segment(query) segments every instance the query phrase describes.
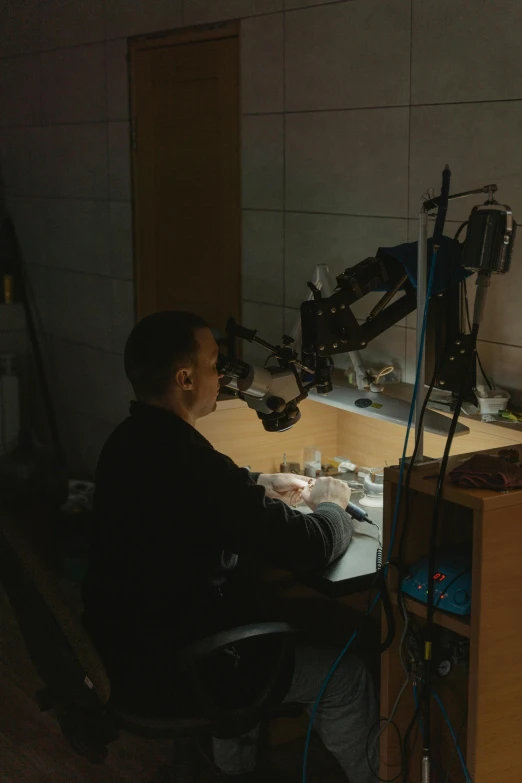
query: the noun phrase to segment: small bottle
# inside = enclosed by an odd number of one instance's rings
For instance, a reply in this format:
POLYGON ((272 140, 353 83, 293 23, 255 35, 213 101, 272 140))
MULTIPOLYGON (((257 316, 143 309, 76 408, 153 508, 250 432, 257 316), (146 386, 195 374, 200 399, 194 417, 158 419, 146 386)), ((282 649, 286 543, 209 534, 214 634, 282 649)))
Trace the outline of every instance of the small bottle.
POLYGON ((3 279, 3 298, 4 304, 11 304, 13 301, 13 274, 4 274, 3 279))

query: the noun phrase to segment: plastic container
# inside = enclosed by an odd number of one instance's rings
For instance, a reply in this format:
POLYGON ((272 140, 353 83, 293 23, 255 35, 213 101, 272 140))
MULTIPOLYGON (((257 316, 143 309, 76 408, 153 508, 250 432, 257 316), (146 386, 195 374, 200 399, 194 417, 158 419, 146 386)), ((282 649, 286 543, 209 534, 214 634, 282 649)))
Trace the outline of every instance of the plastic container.
POLYGON ((480 384, 475 390, 475 392, 480 414, 490 414, 494 415, 499 413, 499 412, 507 409, 508 403, 511 395, 506 391, 499 389, 488 389, 480 384))
POLYGON ((370 468, 369 472, 365 477, 363 485, 363 495, 357 503, 360 506, 366 510, 371 520, 378 525, 382 533, 382 525, 384 498, 384 477, 382 468, 379 467, 375 468, 370 468))
POLYGON ((304 475, 306 476, 315 478, 322 467, 321 458, 321 451, 313 446, 309 446, 303 448, 303 461, 304 475))

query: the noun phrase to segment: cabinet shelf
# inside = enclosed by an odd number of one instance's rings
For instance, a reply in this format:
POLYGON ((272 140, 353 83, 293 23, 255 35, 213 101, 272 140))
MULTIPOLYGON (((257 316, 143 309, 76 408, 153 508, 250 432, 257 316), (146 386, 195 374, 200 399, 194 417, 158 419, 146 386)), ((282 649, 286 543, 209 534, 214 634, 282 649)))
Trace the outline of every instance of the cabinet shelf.
MULTIPOLYGON (((469 638, 471 634, 470 621, 470 617, 461 616, 452 614, 439 610, 435 610, 434 618, 434 622, 438 625, 453 631, 462 636, 469 638)), ((427 617, 427 606, 420 602, 403 594, 404 604, 407 610, 413 614, 424 619, 427 617)), ((398 597, 396 591, 391 591, 391 599, 394 604, 398 606, 398 597)))

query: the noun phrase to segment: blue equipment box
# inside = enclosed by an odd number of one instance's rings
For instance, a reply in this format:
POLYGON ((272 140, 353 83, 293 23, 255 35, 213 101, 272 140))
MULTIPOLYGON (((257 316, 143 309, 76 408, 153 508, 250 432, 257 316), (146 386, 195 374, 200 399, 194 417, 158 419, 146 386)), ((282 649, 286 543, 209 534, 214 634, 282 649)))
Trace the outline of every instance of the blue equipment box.
MULTIPOLYGON (((469 615, 471 610, 471 556, 469 552, 448 552, 444 553, 438 553, 435 560, 436 568, 434 575, 434 602, 435 608, 458 615, 469 615)), ((411 567, 410 574, 403 580, 401 588, 402 592, 422 603, 427 603, 428 583, 428 556, 421 558, 411 567)))

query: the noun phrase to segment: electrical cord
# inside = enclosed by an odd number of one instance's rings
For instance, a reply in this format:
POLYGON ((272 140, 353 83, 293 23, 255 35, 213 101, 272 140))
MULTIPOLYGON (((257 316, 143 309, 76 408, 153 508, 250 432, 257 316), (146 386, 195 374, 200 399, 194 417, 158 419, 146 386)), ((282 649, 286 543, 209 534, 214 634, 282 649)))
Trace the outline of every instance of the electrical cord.
MULTIPOLYGON (((463 284, 466 318, 469 331, 472 331, 470 315, 466 281, 464 279, 463 284)), ((476 351, 477 361, 479 365, 481 372, 488 387, 491 391, 494 388, 485 371, 483 366, 477 349, 476 351)))
MULTIPOLYGON (((469 331, 471 332, 471 325, 469 309, 469 304, 467 292, 467 284, 465 278, 461 284, 461 291, 464 295, 464 301, 467 323, 469 331)), ((483 376, 489 388, 493 390, 493 388, 485 372, 481 362, 480 357, 477 350, 477 360, 483 376)), ((469 224, 469 220, 462 223, 455 234, 453 239, 458 240, 460 234, 465 227, 469 224)), ((461 320, 463 320, 462 316, 461 312, 461 320)), ((462 302, 461 304, 461 310, 462 308, 462 302)))
POLYGON ((401 768, 402 766, 402 740, 400 731, 395 721, 384 718, 379 718, 370 728, 366 743, 366 756, 368 765, 370 770, 377 780, 383 783, 394 783, 401 775, 401 771, 391 778, 383 778, 373 768, 370 757, 369 750, 369 743, 370 737, 375 727, 379 725, 383 721, 387 721, 386 726, 391 725, 395 728, 399 741, 399 746, 401 750, 401 768))
MULTIPOLYGON (((405 490, 404 494, 405 502, 405 509, 398 553, 400 563, 404 563, 404 548, 407 537, 410 517, 409 512, 410 488, 410 481, 418 450, 424 417, 427 406, 436 381, 442 360, 440 340, 440 330, 437 330, 437 343, 436 354, 441 357, 438 363, 435 367, 421 410, 419 420, 419 430, 416 434, 414 449, 410 459, 405 481, 405 490)), ((403 780, 407 783, 407 776, 409 772, 409 765, 408 754, 409 738, 416 722, 413 720, 408 729, 405 735, 403 754, 403 780)), ((420 710, 420 704, 416 710, 416 716, 420 710)))
POLYGON ((449 457, 450 451, 464 398, 466 385, 475 355, 474 350, 479 326, 474 324, 471 334, 472 339, 469 362, 463 377, 441 463, 435 493, 430 538, 428 562, 428 590, 426 627, 424 653, 424 677, 425 681, 424 702, 424 718, 425 730, 424 753, 429 757, 431 742, 431 713, 430 709, 431 685, 431 649, 432 645, 435 607, 434 602, 434 590, 433 577, 435 570, 435 562, 438 527, 442 498, 443 488, 449 457))
POLYGON ((377 743, 383 733, 393 721, 402 697, 411 680, 411 674, 404 659, 403 652, 404 643, 407 635, 409 624, 409 617, 404 605, 401 593, 399 593, 398 600, 404 619, 404 626, 399 645, 399 652, 401 663, 405 672, 406 677, 400 689, 388 718, 384 726, 379 731, 375 737, 373 742, 377 743))
MULTIPOLYGON (((432 255, 432 261, 428 281, 421 333, 421 346, 418 358, 416 374, 414 387, 408 420, 399 474, 399 479, 395 502, 387 561, 389 561, 392 553, 397 528, 404 473, 409 436, 413 420, 416 399, 420 381, 420 371, 429 304, 434 280, 437 252, 435 248, 432 255)), ((319 705, 330 680, 334 674, 344 656, 357 636, 360 629, 356 629, 353 633, 335 661, 322 684, 312 709, 307 731, 303 756, 302 777, 302 783, 306 783, 307 777, 307 763, 312 730, 319 705)), ((381 597, 380 591, 375 597, 365 616, 370 615, 381 597)), ((385 565, 380 573, 384 576, 383 582, 384 584, 387 571, 387 565, 385 565)))
POLYGON ((467 714, 465 714, 462 720, 459 728, 456 734, 457 741, 454 746, 452 754, 449 760, 447 765, 448 769, 445 775, 444 783, 452 783, 450 778, 449 771, 452 766, 454 758, 457 752, 457 747, 459 747, 459 738, 463 730, 466 725, 467 719, 467 714))
MULTIPOLYGON (((438 705, 447 725, 454 743, 454 747, 458 755, 465 777, 466 783, 472 783, 471 777, 458 741, 458 737, 452 723, 441 699, 435 690, 433 692, 433 696, 438 705)), ((414 694, 414 698, 416 705, 420 707, 420 701, 417 694, 417 687, 415 682, 413 686, 414 694)), ((424 734, 421 720, 419 720, 419 725, 422 733, 424 734)))
MULTIPOLYGON (((404 493, 405 503, 405 510, 401 535, 399 543, 398 559, 402 564, 404 561, 404 547, 407 536, 409 521, 409 499, 411 475, 414 467, 419 447, 425 413, 439 373, 442 362, 441 339, 441 332, 437 328, 436 337, 436 355, 440 358, 434 367, 433 374, 420 411, 418 430, 416 434, 413 451, 409 461, 408 468, 406 473, 404 493)), ((449 286, 449 280, 448 284, 447 291, 449 286)), ((444 316, 446 315, 447 307, 444 316)))
MULTIPOLYGON (((414 713, 406 730, 403 741, 403 750, 402 757, 403 761, 402 772, 402 783, 409 783, 409 769, 410 765, 409 752, 409 743, 411 735, 418 722, 422 734, 423 732, 422 719, 419 720, 421 711, 424 688, 423 684, 423 692, 421 698, 416 700, 415 709, 414 713)), ((414 694, 416 694, 416 686, 414 683, 414 694)))
POLYGON ((435 691, 433 691, 433 695, 441 711, 449 730, 457 751, 465 777, 466 783, 472 783, 471 777, 461 750, 456 733, 446 710, 441 699, 435 691))
MULTIPOLYGON (((369 755, 369 749, 370 739, 374 729, 380 722, 385 721, 385 724, 373 739, 373 743, 377 743, 384 732, 390 725, 393 725, 399 737, 399 744, 401 755, 401 769, 402 771, 402 738, 399 730, 394 721, 394 717, 398 708, 401 699, 407 687, 411 680, 410 675, 411 675, 404 658, 404 643, 407 635, 409 623, 409 617, 401 594, 399 592, 398 599, 399 607, 403 616, 405 623, 399 646, 399 653, 402 666, 406 675, 406 678, 401 687, 388 718, 381 718, 372 725, 367 735, 366 744, 366 752, 368 764, 372 772, 377 778, 384 783, 391 783, 399 778, 402 772, 400 772, 394 777, 390 779, 381 778, 372 767, 369 755)), ((401 572, 399 564, 393 560, 385 564, 385 567, 394 566, 401 572)))

